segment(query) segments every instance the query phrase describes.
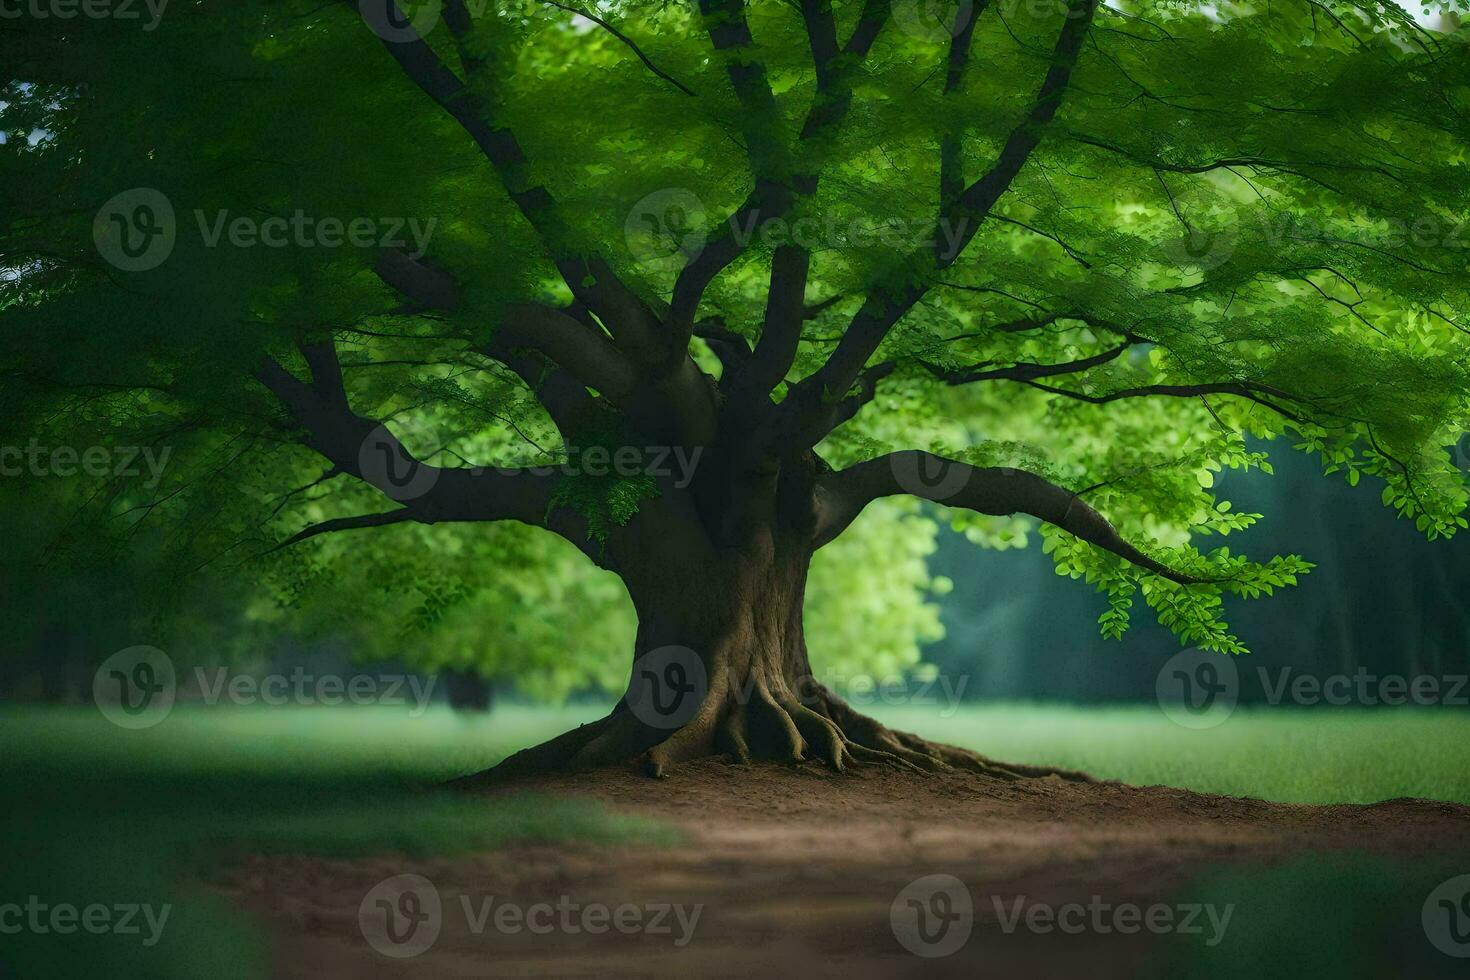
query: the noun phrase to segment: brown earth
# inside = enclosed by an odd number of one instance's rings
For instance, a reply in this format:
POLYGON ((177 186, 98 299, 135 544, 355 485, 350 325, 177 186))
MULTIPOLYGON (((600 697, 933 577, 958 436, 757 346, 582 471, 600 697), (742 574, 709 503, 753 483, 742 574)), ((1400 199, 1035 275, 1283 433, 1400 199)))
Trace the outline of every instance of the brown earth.
MULTIPOLYGON (((1400 859, 1459 859, 1461 873, 1470 872, 1470 806, 1399 799, 1367 806, 1300 806, 1112 783, 1073 783, 1053 777, 1006 783, 968 773, 906 774, 872 766, 839 774, 811 765, 737 767, 713 760, 682 767, 664 781, 617 769, 519 780, 488 793, 532 792, 596 799, 614 810, 653 817, 680 828, 685 840, 672 847, 517 844, 492 853, 421 859, 393 855, 351 860, 256 856, 232 871, 218 887, 259 917, 272 940, 276 975, 283 977, 679 976, 946 977, 1132 977, 1145 966, 1158 939, 1147 932, 1003 930, 1001 909, 1025 895, 1027 903, 1170 903, 1202 871, 1223 865, 1277 865, 1305 853, 1364 852, 1400 859), (565 899, 580 906, 665 903, 703 906, 688 943, 677 945, 682 929, 671 913, 667 933, 510 932, 472 929, 460 897, 526 905, 565 899), (383 957, 365 941, 358 914, 366 893, 386 877, 418 873, 433 882, 443 902, 443 930, 430 949, 410 959, 383 957), (900 943, 889 913, 905 886, 930 874, 955 875, 973 897, 974 929, 960 950, 938 959, 916 956, 900 943)), ((1418 930, 1418 908, 1405 910, 1418 930)), ((1199 943, 1212 932, 1203 919, 1199 943)))

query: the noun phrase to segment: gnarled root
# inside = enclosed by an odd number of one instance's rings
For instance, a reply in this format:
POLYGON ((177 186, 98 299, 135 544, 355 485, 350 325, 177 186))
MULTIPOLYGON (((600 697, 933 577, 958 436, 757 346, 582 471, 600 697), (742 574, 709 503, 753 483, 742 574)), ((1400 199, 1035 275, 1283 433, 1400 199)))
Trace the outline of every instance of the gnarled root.
POLYGON ((666 777, 677 764, 719 755, 744 765, 760 759, 798 763, 817 758, 837 772, 850 765, 883 765, 910 772, 967 771, 1006 781, 1054 776, 1071 781, 1093 781, 1088 774, 1052 767, 999 763, 967 749, 931 742, 913 734, 893 730, 858 712, 831 691, 808 679, 800 696, 780 678, 756 672, 738 691, 723 683, 713 685, 692 718, 673 730, 646 724, 622 702, 609 716, 517 753, 490 770, 454 781, 454 785, 473 786, 501 778, 564 770, 584 770, 636 761, 650 776, 666 777))

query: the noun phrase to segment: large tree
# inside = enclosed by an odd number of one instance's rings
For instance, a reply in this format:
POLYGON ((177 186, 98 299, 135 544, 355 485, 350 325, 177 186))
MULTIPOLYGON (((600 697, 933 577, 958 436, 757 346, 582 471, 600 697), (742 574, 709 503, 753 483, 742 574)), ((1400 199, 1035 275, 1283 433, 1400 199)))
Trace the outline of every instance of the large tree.
MULTIPOLYGON (((942 504, 981 544, 1020 545, 1037 521, 1059 570, 1106 593, 1103 632, 1120 635, 1138 596, 1184 640, 1228 654, 1244 650, 1220 619, 1222 597, 1268 593, 1310 566, 1291 555, 1259 563, 1193 542, 1252 522, 1210 493, 1213 471, 1270 466, 1257 441, 1287 436, 1353 482, 1374 476, 1386 501, 1433 537, 1464 527, 1465 479, 1449 447, 1467 426, 1466 140, 1470 63, 1459 35, 1422 29, 1394 4, 1318 0, 1198 7, 1172 0, 977 0, 950 5, 881 1, 628 0, 585 8, 554 2, 198 3, 151 20, 23 15, 0 31, 8 68, 3 239, 7 425, 23 436, 163 441, 196 463, 166 489, 112 481, 101 502, 135 521, 163 521, 195 551, 309 556, 323 534, 367 535, 388 524, 517 521, 560 536, 624 583, 638 617, 628 695, 608 717, 509 760, 513 770, 642 759, 653 773, 706 754, 1034 774, 881 727, 813 678, 801 614, 811 560, 877 499, 901 494, 942 504)), ((445 547, 432 559, 448 567, 472 557, 445 547)), ((567 624, 568 647, 596 622, 567 624)))

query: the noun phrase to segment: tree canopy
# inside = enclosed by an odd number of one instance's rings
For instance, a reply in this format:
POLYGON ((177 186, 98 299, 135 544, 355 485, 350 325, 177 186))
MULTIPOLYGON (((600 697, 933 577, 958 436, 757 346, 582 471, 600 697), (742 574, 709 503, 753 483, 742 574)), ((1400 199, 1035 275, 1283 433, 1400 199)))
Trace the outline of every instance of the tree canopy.
MULTIPOLYGON (((1470 425, 1466 267, 1470 66, 1462 33, 1424 29, 1395 4, 1317 0, 1203 6, 1171 0, 976 0, 962 3, 609 0, 596 9, 539 0, 328 3, 291 0, 168 7, 158 19, 26 17, 0 31, 9 78, 0 112, 0 323, 7 345, 1 413, 5 446, 171 446, 174 458, 157 483, 109 471, 53 500, 59 537, 46 545, 84 559, 97 541, 162 548, 179 576, 221 565, 268 569, 281 590, 392 567, 434 596, 414 605, 434 618, 468 594, 515 595, 487 566, 539 537, 460 538, 439 528, 355 528, 508 519, 557 531, 596 564, 619 568, 623 529, 674 514, 702 450, 744 472, 812 453, 816 547, 834 540, 871 500, 900 493, 935 501, 981 545, 1023 545, 1037 528, 1060 573, 1090 581, 1110 598, 1101 629, 1120 636, 1138 598, 1185 641, 1231 654, 1245 649, 1220 618, 1223 596, 1253 597, 1291 583, 1311 565, 1294 555, 1251 561, 1210 540, 1253 523, 1213 492, 1213 473, 1271 467, 1263 442, 1283 439, 1319 454, 1325 473, 1363 479, 1430 538, 1466 528, 1466 462, 1449 449, 1470 425), (358 564, 362 534, 380 534, 375 560, 358 564), (608 464, 627 446, 641 465, 625 474, 608 464)), ((912 596, 930 584, 913 570, 899 577, 912 596)), ((853 559, 881 579, 884 558, 853 559)), ((570 557, 528 551, 542 567, 570 557)))

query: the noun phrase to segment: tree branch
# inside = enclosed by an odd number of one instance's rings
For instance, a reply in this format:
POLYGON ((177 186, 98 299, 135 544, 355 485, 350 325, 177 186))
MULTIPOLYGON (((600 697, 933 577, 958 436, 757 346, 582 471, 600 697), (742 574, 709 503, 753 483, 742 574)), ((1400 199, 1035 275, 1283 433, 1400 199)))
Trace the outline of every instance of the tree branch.
MULTIPOLYGON (((534 329, 501 331, 480 352, 503 364, 518 376, 546 410, 565 438, 577 420, 592 408, 594 400, 586 391, 587 386, 553 356, 557 347, 554 338, 573 349, 578 349, 584 334, 595 349, 584 356, 595 359, 600 353, 609 356, 609 365, 621 368, 617 384, 626 384, 630 368, 621 352, 607 349, 612 346, 590 328, 566 316, 583 333, 579 335, 568 325, 557 320, 556 327, 546 335, 536 336, 534 329), (535 350, 541 357, 528 355, 525 350, 535 350)), ((459 289, 453 277, 424 260, 412 258, 398 250, 386 249, 379 254, 374 271, 384 282, 411 300, 413 312, 457 310, 460 306, 459 289)))
POLYGON ((264 552, 261 557, 272 554, 305 540, 327 533, 360 528, 385 526, 414 520, 412 512, 406 508, 394 511, 333 519, 310 525, 264 552))
MULTIPOLYGON (((936 273, 955 261, 1038 146, 1045 129, 1058 110, 1096 10, 1098 0, 1069 0, 1065 21, 1056 42, 1050 66, 1025 118, 1012 130, 990 170, 961 193, 954 206, 935 229, 933 250, 926 258, 936 273), (951 251, 944 251, 944 241, 952 241, 951 251)), ((791 413, 812 412, 825 401, 845 393, 896 322, 922 298, 929 288, 910 274, 900 284, 871 291, 824 366, 800 383, 782 407, 791 413)), ((902 267, 909 268, 926 256, 910 256, 902 267)))
MULTIPOLYGON (((440 59, 433 49, 407 26, 396 26, 392 36, 378 31, 382 45, 415 84, 458 123, 492 166, 514 203, 541 239, 572 295, 600 316, 616 339, 638 357, 652 360, 658 356, 657 322, 646 305, 618 279, 601 256, 584 256, 563 241, 566 225, 548 188, 533 181, 525 152, 511 129, 495 125, 487 108, 440 59)), ((462 0, 447 0, 445 21, 462 44, 470 22, 462 0)), ((370 0, 362 5, 364 16, 378 8, 397 25, 409 24, 395 0, 370 0)))
MULTIPOLYGON (((944 94, 947 98, 960 88, 969 62, 974 32, 978 21, 990 0, 977 0, 971 7, 961 4, 956 7, 956 15, 967 18, 952 38, 948 54, 944 94)), ((941 216, 953 207, 963 188, 962 134, 959 128, 951 126, 942 136, 940 159, 940 210, 941 216)))
POLYGON ((810 265, 810 253, 799 245, 787 244, 778 247, 774 255, 763 325, 749 367, 739 375, 739 388, 764 397, 783 380, 798 351, 805 314, 804 298, 810 265))
POLYGON ((928 364, 924 364, 936 377, 950 385, 957 386, 976 382, 996 380, 1027 381, 1039 378, 1083 372, 1115 360, 1140 340, 1132 339, 1126 343, 1091 356, 1070 361, 1048 364, 1021 362, 998 368, 988 368, 984 365, 977 365, 970 368, 946 371, 928 364))
POLYGON ((1276 389, 1251 382, 1229 382, 1194 384, 1155 384, 1123 389, 1101 395, 1093 395, 1060 388, 1023 378, 1015 378, 1023 383, 1046 392, 1093 404, 1104 404, 1122 399, 1153 396, 1190 398, 1211 394, 1227 394, 1245 398, 1299 424, 1309 424, 1304 417, 1276 403, 1266 396, 1289 398, 1293 397, 1276 389))
MULTIPOLYGON (((798 173, 783 172, 780 179, 756 171, 753 191, 736 210, 717 226, 703 249, 680 272, 673 291, 671 318, 676 325, 691 324, 706 288, 720 272, 737 259, 754 239, 761 223, 788 215, 799 199, 815 193, 818 181, 811 173, 813 161, 804 158, 788 165, 798 173)), ((842 61, 828 76, 826 87, 821 86, 798 135, 801 143, 808 146, 841 123, 850 107, 852 80, 859 71, 890 12, 891 0, 865 0, 858 24, 842 52, 842 61)))
POLYGON ((610 23, 598 15, 587 10, 568 5, 552 0, 542 0, 550 5, 583 18, 598 25, 630 49, 650 72, 669 83, 688 96, 697 97, 697 93, 655 65, 639 46, 610 23))
POLYGON ((285 406, 294 423, 305 432, 305 444, 327 459, 336 470, 355 477, 403 506, 400 519, 420 522, 512 520, 557 531, 579 546, 583 545, 570 514, 552 522, 548 514, 554 477, 529 471, 438 467, 419 461, 383 423, 354 414, 345 399, 338 401, 316 378, 310 384, 295 377, 273 358, 265 357, 259 365, 255 378, 285 406))
POLYGON ((820 516, 816 539, 818 548, 836 538, 870 502, 881 497, 908 494, 941 504, 991 515, 1027 514, 1056 526, 1139 567, 1177 583, 1194 584, 1202 581, 1169 568, 1130 545, 1105 518, 1076 494, 1025 470, 976 467, 921 451, 901 451, 864 462, 824 477, 818 484, 820 516))

